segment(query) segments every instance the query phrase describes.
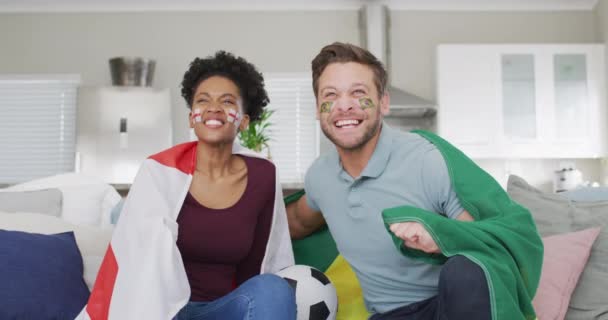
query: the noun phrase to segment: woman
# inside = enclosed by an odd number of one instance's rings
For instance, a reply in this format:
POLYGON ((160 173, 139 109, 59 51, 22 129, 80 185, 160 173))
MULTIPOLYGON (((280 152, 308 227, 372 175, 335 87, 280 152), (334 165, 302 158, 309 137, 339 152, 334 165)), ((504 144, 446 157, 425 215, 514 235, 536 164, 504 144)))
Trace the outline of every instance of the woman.
POLYGON ((204 59, 194 59, 184 77, 182 93, 190 109, 190 125, 196 133, 198 141, 181 144, 151 156, 143 161, 122 209, 120 218, 100 267, 89 300, 77 319, 209 320, 213 319, 232 320, 252 319, 283 320, 295 319, 295 293, 285 280, 272 274, 294 264, 282 194, 274 165, 256 154, 234 143, 238 131, 246 127, 249 121, 258 119, 268 101, 261 74, 249 62, 225 52, 218 52, 215 56, 204 59))
POLYGON ((245 129, 250 121, 257 120, 269 101, 265 90, 262 76, 253 65, 221 50, 212 57, 194 60, 185 74, 182 84, 182 95, 190 108, 189 121, 198 138, 195 166, 190 187, 177 218, 178 230, 177 246, 181 254, 191 291, 190 301, 177 315, 177 320, 203 320, 212 319, 235 320, 248 319, 281 320, 296 319, 294 291, 284 279, 272 274, 260 274, 270 235, 275 205, 276 170, 272 163, 265 159, 233 153, 235 139, 239 131, 245 129))

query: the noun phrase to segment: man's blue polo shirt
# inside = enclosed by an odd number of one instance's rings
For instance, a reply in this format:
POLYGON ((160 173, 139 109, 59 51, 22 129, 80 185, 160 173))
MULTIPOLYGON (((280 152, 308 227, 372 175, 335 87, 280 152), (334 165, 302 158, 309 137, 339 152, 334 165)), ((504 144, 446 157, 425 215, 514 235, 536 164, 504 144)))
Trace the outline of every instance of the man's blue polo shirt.
POLYGON ((455 219, 463 210, 452 187, 445 161, 435 146, 417 134, 398 131, 383 124, 377 145, 371 158, 360 177, 352 178, 342 167, 338 153, 335 149, 317 159, 307 172, 305 183, 308 204, 311 208, 321 211, 336 242, 339 251, 355 271, 362 288, 367 308, 371 313, 383 313, 436 295, 441 266, 430 265, 404 256, 398 252, 383 224, 381 211, 386 208, 405 205, 414 206, 455 219))

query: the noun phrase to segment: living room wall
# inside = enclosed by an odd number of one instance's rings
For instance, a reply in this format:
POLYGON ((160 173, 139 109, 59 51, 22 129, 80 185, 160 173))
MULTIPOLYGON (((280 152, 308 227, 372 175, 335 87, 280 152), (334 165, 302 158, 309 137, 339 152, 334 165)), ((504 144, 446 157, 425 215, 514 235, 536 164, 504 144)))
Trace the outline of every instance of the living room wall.
MULTIPOLYGON (((110 85, 108 58, 123 55, 147 56, 157 60, 155 87, 169 87, 172 91, 172 111, 175 144, 188 140, 187 110, 179 94, 179 84, 189 62, 196 56, 206 56, 219 49, 225 49, 244 56, 265 72, 309 72, 311 59, 323 45, 335 41, 359 43, 358 12, 354 10, 336 11, 222 11, 166 12, 80 13, 54 13, 0 14, 0 73, 80 73, 85 85, 110 85)), ((389 71, 394 85, 436 102, 435 81, 435 47, 441 43, 585 43, 603 41, 607 30, 598 24, 606 25, 606 5, 601 1, 595 11, 512 12, 466 11, 392 11, 390 16, 392 25, 391 38, 392 57, 389 71)), ((496 177, 503 179, 514 167, 533 184, 550 189, 552 172, 559 162, 553 160, 527 160, 520 164, 508 164, 503 159, 479 162, 496 177)), ((602 169, 598 160, 576 160, 577 167, 590 179, 597 179, 602 169)), ((332 146, 322 138, 321 153, 328 151, 332 146)))
POLYGON ((392 30, 391 35, 392 52, 391 69, 394 85, 425 98, 436 101, 435 84, 436 80, 435 53, 438 44, 453 43, 590 43, 598 41, 595 29, 595 16, 593 11, 566 11, 510 12, 500 11, 496 12, 480 11, 393 11, 391 15, 392 30))
POLYGON ((0 73, 81 73, 83 85, 111 85, 108 59, 117 56, 142 56, 156 59, 157 64, 154 87, 170 87, 172 94, 172 106, 174 143, 188 141, 187 109, 179 93, 179 83, 193 57, 209 55, 220 49, 228 50, 244 57, 255 64, 263 72, 310 72, 310 62, 322 46, 337 40, 358 43, 357 11, 244 11, 240 12, 208 11, 202 12, 144 12, 122 13, 52 13, 0 14, 0 73))

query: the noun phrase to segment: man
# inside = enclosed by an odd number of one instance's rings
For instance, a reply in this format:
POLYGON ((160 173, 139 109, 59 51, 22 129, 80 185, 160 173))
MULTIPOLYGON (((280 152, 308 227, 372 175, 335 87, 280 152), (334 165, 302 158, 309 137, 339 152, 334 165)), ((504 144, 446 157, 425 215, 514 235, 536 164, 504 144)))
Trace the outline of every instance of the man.
POLYGON ((390 128, 382 122, 389 109, 390 98, 387 93, 387 74, 381 62, 366 50, 350 44, 334 43, 323 48, 312 62, 313 87, 317 103, 317 115, 324 133, 335 145, 335 149, 315 161, 308 171, 305 180, 306 195, 287 207, 291 236, 296 239, 307 236, 327 223, 339 251, 355 272, 362 288, 366 306, 373 320, 402 319, 492 319, 492 310, 488 280, 481 267, 463 255, 451 255, 443 265, 435 265, 403 254, 395 248, 392 237, 385 227, 401 240, 404 248, 414 249, 430 255, 442 255, 441 249, 421 221, 411 221, 388 224, 383 219, 383 209, 406 205, 422 209, 449 219, 471 223, 473 216, 463 208, 455 191, 443 156, 435 145, 418 134, 401 132, 390 128))

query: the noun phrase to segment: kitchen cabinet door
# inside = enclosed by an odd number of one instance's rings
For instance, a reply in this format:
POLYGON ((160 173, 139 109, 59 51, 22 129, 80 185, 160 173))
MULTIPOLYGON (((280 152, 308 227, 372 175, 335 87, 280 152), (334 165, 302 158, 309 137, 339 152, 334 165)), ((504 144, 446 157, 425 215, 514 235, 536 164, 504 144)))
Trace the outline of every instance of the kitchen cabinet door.
POLYGON ((500 65, 495 63, 499 57, 498 52, 492 48, 488 47, 466 46, 455 45, 440 47, 438 61, 438 115, 437 120, 439 132, 442 136, 462 149, 465 153, 474 154, 478 156, 489 156, 498 152, 496 143, 499 135, 496 129, 500 111, 499 107, 500 87, 497 80, 500 75, 500 65))
POLYGON ((438 123, 439 133, 474 158, 594 158, 606 155, 606 127, 604 49, 603 45, 441 45, 438 50, 438 98, 439 102, 438 123), (475 115, 467 120, 462 117, 463 113, 475 115), (464 125, 475 129, 460 130, 464 125), (471 96, 475 90, 479 91, 475 97, 471 96))

